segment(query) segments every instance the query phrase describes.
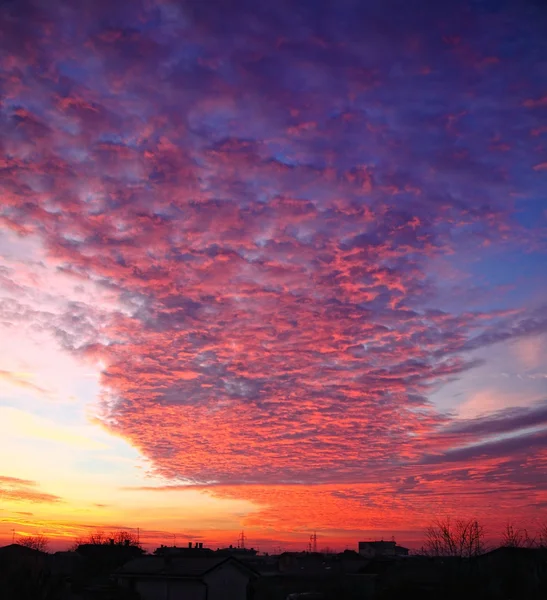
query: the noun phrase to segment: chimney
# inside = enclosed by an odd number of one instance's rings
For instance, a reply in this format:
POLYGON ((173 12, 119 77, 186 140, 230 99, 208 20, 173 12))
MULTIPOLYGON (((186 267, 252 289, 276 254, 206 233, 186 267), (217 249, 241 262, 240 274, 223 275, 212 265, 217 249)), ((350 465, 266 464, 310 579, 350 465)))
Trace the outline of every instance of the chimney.
POLYGON ((192 547, 192 542, 188 542, 188 548, 191 549, 192 547))

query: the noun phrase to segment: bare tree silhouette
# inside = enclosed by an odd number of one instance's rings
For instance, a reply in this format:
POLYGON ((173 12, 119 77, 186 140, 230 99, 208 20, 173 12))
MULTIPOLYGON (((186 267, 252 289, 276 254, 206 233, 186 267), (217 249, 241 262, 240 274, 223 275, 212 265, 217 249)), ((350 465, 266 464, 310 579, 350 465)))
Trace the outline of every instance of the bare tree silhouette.
POLYGON ((18 543, 22 546, 43 552, 46 552, 49 544, 48 538, 42 534, 34 534, 36 535, 26 536, 18 540, 18 543))
POLYGON ((512 523, 508 523, 502 534, 501 546, 517 548, 524 547, 531 548, 536 546, 536 539, 529 536, 527 529, 522 529, 516 528, 512 523))
POLYGON ((475 519, 463 520, 465 519, 458 519, 453 522, 448 517, 443 520, 436 520, 433 524, 429 526, 426 532, 426 542, 422 549, 422 553, 429 556, 450 556, 463 558, 480 555, 485 551, 485 535, 483 526, 475 519))
POLYGON ((538 533, 538 545, 543 548, 547 548, 547 522, 546 522, 542 524, 538 533))

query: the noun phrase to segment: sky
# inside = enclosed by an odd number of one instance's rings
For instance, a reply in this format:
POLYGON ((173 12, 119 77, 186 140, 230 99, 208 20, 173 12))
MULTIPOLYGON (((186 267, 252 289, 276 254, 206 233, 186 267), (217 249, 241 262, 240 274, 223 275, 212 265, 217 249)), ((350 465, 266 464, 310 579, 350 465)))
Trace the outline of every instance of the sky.
POLYGON ((315 530, 319 546, 355 548, 357 539, 391 539, 416 547, 434 518, 479 518, 491 540, 511 521, 532 531, 547 520, 547 9, 540 0, 470 0, 459 2, 384 0, 207 0, 1 1, 0 10, 0 544, 41 532, 57 550, 94 530, 137 529, 146 547, 197 540, 213 547, 236 542, 240 531, 259 549, 304 548, 315 530))

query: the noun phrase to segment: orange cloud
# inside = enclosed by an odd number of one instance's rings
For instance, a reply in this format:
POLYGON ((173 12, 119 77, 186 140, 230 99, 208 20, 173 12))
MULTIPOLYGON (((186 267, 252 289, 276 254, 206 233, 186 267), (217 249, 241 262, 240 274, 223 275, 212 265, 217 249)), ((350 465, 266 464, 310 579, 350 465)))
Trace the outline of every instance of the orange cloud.
POLYGON ((35 503, 57 503, 63 501, 60 497, 37 490, 38 484, 34 481, 26 480, 12 477, 0 476, 0 497, 5 501, 11 501, 35 503))

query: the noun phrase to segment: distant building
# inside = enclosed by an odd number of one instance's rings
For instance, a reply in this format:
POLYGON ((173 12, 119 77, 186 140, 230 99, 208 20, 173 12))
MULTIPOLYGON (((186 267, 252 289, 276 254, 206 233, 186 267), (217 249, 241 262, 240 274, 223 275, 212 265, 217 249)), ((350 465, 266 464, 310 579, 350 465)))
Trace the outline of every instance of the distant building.
POLYGON ((246 600, 250 581, 259 576, 255 570, 233 557, 217 557, 213 556, 193 557, 173 557, 149 556, 130 561, 114 574, 119 587, 136 592, 142 600, 172 600, 176 598, 184 598, 184 600, 246 600))
POLYGON ((212 549, 204 547, 202 542, 188 542, 187 547, 168 546, 162 545, 154 551, 154 555, 168 557, 182 556, 195 557, 205 556, 215 554, 212 549))
POLYGON ((385 541, 362 541, 358 543, 359 554, 367 558, 385 557, 392 556, 408 556, 409 552, 409 549, 401 546, 398 546, 395 541, 385 541))
POLYGON ((239 558, 246 557, 253 557, 257 555, 258 551, 253 548, 249 548, 235 547, 231 545, 229 547, 217 549, 216 554, 229 556, 231 555, 235 556, 239 558))

